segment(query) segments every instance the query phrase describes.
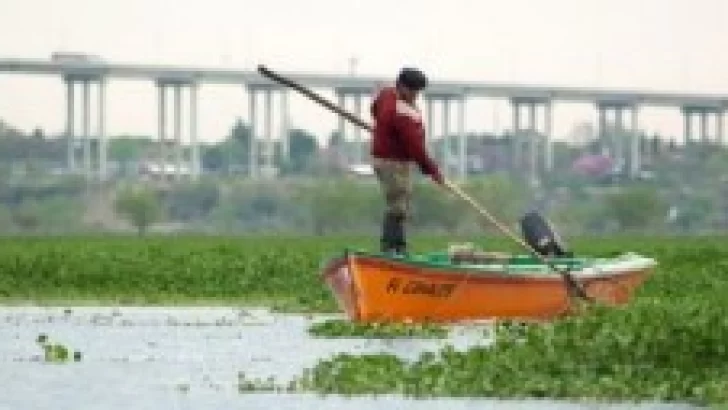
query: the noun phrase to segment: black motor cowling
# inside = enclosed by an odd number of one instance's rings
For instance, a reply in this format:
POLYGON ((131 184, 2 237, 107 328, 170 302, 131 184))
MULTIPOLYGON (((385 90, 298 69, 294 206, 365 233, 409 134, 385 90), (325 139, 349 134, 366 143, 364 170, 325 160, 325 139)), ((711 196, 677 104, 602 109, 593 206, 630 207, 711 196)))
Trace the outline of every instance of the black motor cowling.
POLYGON ((536 211, 530 211, 524 215, 521 221, 521 228, 525 240, 536 252, 545 257, 571 257, 572 253, 566 250, 558 235, 554 232, 550 224, 536 211))

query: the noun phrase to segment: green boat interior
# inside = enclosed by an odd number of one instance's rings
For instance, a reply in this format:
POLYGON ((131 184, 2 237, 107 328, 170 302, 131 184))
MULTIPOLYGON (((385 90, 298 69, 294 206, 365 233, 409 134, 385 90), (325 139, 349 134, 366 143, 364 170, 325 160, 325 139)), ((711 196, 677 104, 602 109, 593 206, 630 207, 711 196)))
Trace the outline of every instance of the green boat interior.
POLYGON ((632 253, 626 253, 613 257, 559 257, 547 258, 548 264, 538 257, 527 254, 512 254, 500 252, 485 252, 464 248, 453 248, 443 251, 401 254, 385 253, 349 248, 345 250, 344 255, 373 258, 379 260, 397 262, 424 268, 443 268, 455 272, 465 270, 484 273, 495 272, 514 274, 526 274, 541 273, 549 275, 559 274, 554 268, 562 270, 579 271, 590 268, 601 271, 617 267, 625 267, 639 268, 650 267, 656 264, 654 260, 632 253))

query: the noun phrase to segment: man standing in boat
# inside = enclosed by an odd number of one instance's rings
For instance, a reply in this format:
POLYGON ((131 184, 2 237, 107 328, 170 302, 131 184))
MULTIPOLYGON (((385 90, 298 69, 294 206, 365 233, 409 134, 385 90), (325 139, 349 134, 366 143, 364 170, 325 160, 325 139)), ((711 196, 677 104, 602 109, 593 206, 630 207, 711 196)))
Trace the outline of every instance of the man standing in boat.
POLYGON ((372 166, 384 193, 386 208, 382 227, 381 244, 381 252, 395 252, 401 254, 407 252, 407 243, 404 226, 410 215, 410 204, 412 192, 412 165, 417 165, 422 173, 429 176, 438 184, 443 184, 443 178, 439 168, 427 152, 425 144, 425 132, 421 113, 416 104, 417 95, 427 86, 427 77, 420 71, 413 68, 403 68, 398 75, 395 85, 382 88, 374 97, 370 110, 375 123, 371 146, 372 166))

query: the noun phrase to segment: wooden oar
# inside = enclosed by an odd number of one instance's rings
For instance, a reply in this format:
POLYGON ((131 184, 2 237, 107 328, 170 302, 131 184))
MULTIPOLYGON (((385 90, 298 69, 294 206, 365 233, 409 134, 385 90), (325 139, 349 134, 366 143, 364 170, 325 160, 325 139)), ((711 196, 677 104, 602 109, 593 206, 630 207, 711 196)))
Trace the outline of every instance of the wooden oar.
MULTIPOLYGON (((485 217, 507 236, 514 240, 554 270, 561 274, 566 284, 567 292, 570 296, 576 296, 586 300, 590 300, 583 288, 579 284, 568 271, 559 269, 520 238, 512 233, 509 229, 497 221, 492 215, 479 205, 456 185, 449 180, 445 180, 443 185, 474 208, 480 214, 485 217)), ((373 131, 373 127, 361 119, 329 101, 303 86, 274 72, 263 65, 258 65, 258 72, 264 76, 293 89, 299 92, 305 96, 347 119, 356 125, 371 132, 373 131)))

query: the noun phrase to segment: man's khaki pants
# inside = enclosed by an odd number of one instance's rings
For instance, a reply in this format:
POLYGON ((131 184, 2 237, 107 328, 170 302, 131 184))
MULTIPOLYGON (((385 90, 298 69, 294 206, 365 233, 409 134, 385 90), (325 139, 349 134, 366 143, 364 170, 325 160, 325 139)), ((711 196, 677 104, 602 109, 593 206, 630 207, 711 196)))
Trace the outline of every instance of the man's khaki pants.
POLYGON ((414 165, 410 162, 379 158, 373 158, 372 163, 375 173, 382 188, 386 205, 386 210, 382 228, 381 246, 383 251, 406 252, 406 241, 404 229, 404 222, 411 217, 412 175, 414 165))

